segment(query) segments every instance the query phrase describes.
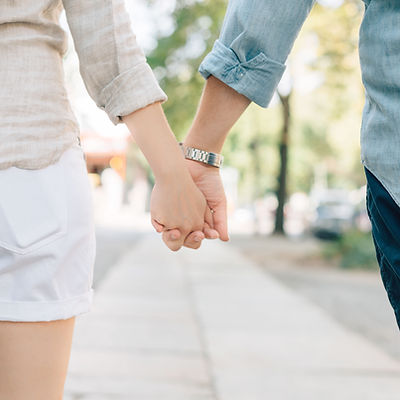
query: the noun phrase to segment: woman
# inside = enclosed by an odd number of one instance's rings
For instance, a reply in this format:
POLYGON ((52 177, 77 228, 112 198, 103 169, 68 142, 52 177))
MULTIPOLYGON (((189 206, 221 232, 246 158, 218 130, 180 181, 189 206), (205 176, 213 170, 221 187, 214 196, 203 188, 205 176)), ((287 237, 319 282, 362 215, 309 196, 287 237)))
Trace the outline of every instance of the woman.
POLYGON ((89 311, 92 298, 92 280, 95 251, 95 240, 91 192, 82 150, 79 144, 79 127, 71 109, 63 82, 62 57, 66 49, 66 35, 59 25, 59 16, 64 6, 80 62, 80 70, 88 91, 98 106, 106 112, 114 124, 125 122, 151 165, 156 181, 152 197, 152 221, 157 230, 173 236, 179 229, 180 234, 166 240, 171 249, 178 250, 184 243, 190 247, 198 247, 206 232, 213 236, 211 215, 203 196, 194 184, 185 166, 184 158, 163 114, 160 103, 166 99, 132 33, 123 0, 7 0, 0 3, 0 316, 0 399, 61 400, 69 357, 75 316, 89 311))

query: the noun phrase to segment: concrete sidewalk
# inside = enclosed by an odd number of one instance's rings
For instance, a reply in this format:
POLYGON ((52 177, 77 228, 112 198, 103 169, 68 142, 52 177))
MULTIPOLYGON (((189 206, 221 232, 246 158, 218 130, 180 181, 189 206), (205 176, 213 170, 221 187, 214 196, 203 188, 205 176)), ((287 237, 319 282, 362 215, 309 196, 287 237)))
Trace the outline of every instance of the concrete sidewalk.
POLYGON ((196 252, 186 249, 174 254, 166 249, 156 234, 148 234, 110 272, 96 292, 92 312, 77 319, 72 356, 66 386, 65 400, 270 400, 375 400, 398 399, 400 391, 400 364, 363 338, 347 330, 332 319, 322 310, 282 285, 230 246, 216 241, 204 243, 202 249, 196 252))

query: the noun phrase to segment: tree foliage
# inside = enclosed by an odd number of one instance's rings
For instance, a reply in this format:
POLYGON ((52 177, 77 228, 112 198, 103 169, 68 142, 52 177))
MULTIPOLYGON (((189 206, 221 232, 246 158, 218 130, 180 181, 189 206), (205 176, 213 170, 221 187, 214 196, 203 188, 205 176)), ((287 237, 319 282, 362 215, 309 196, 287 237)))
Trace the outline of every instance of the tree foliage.
POLYGON ((149 54, 148 61, 155 71, 163 88, 169 97, 164 106, 168 119, 175 133, 180 137, 186 132, 194 115, 204 83, 204 80, 198 72, 198 68, 205 54, 210 51, 215 40, 218 36, 226 9, 227 2, 223 0, 215 0, 193 1, 178 0, 172 17, 175 21, 176 29, 170 36, 159 38, 157 48, 149 54))

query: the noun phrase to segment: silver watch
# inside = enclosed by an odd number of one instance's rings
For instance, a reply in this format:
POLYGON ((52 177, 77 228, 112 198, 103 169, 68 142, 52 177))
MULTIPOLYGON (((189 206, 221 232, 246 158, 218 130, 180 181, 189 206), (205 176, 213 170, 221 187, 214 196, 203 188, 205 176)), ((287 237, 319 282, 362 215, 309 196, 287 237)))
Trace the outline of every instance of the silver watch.
POLYGON ((186 159, 189 159, 197 161, 219 168, 222 166, 224 157, 220 154, 211 152, 187 146, 185 146, 182 142, 178 144, 181 146, 184 155, 186 159))

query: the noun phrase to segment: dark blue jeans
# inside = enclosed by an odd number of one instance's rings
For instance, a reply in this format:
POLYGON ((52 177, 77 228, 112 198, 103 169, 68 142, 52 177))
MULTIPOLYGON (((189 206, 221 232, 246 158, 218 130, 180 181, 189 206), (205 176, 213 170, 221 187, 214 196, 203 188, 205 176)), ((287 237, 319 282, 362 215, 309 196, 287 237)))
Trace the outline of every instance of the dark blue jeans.
POLYGON ((395 202, 380 182, 369 170, 365 168, 365 172, 367 180, 367 192, 366 201, 368 214, 372 224, 372 234, 375 246, 377 259, 380 267, 381 276, 391 304, 394 310, 398 325, 400 329, 400 208, 395 202))

